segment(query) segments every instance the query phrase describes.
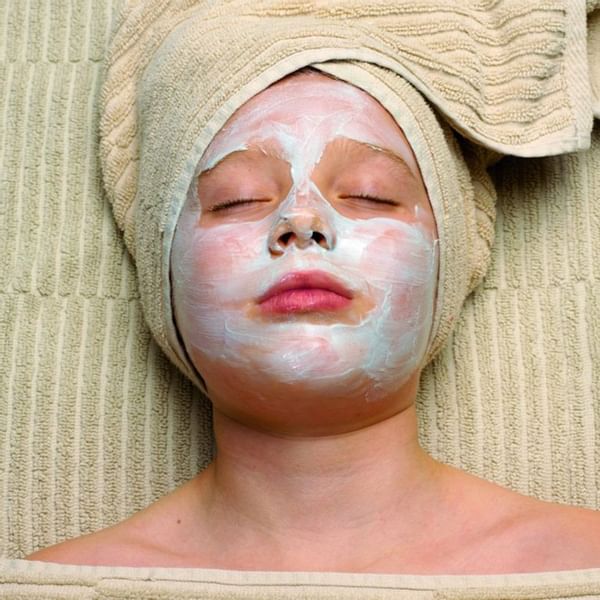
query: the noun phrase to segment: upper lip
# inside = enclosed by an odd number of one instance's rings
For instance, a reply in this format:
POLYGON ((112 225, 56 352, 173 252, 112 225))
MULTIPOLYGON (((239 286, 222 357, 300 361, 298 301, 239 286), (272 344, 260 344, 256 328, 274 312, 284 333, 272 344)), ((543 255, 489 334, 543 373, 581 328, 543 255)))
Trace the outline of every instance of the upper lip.
POLYGON ((258 302, 261 303, 274 296, 289 290, 298 289, 322 289, 331 291, 341 296, 351 299, 354 295, 340 281, 325 272, 313 270, 315 271, 309 271, 293 272, 285 275, 274 285, 270 288, 260 297, 258 302))

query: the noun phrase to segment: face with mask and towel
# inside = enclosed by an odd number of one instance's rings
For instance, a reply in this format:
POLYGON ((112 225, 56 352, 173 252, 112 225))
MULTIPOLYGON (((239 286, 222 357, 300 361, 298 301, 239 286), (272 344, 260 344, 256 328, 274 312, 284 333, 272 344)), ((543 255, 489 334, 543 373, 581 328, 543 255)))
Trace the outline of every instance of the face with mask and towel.
POLYGON ((516 126, 508 133, 497 125, 499 108, 462 93, 451 53, 440 52, 440 37, 420 35, 421 52, 408 47, 401 31, 432 24, 430 13, 402 9, 396 2, 228 2, 150 1, 129 6, 113 43, 102 99, 101 156, 105 189, 136 267, 144 316, 164 354, 212 400, 216 453, 210 465, 188 482, 116 526, 44 550, 29 558, 76 563, 255 570, 412 574, 492 574, 600 566, 600 521, 592 511, 559 506, 526 497, 434 460, 419 444, 415 402, 421 370, 438 354, 450 336, 466 298, 481 281, 488 267, 494 231, 495 191, 486 166, 503 151, 535 152, 535 135, 516 126))
POLYGON ((171 261, 174 305, 178 328, 190 359, 203 378, 212 402, 233 417, 287 433, 337 432, 363 426, 406 407, 402 391, 422 367, 432 326, 438 267, 435 222, 424 183, 408 141, 390 115, 372 97, 355 87, 315 72, 297 75, 274 85, 248 101, 215 137, 201 160, 175 235, 171 261))

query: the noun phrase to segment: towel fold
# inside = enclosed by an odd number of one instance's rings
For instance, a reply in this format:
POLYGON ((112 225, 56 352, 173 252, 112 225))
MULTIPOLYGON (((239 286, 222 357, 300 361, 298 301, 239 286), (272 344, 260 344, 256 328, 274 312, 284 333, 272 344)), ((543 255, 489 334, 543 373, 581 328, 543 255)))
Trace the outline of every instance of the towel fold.
POLYGON ((501 575, 437 575, 439 576, 348 573, 234 571, 226 570, 166 568, 94 567, 10 560, 0 561, 0 597, 6 600, 91 599, 111 600, 192 599, 210 600, 216 598, 231 600, 246 598, 261 600, 331 599, 348 600, 562 600, 590 600, 600 597, 600 569, 572 571, 501 575))
POLYGON ((592 93, 593 111, 596 118, 600 119, 600 2, 598 2, 595 10, 588 15, 588 56, 592 93))
POLYGON ((173 362, 202 387, 181 345, 174 325, 169 277, 170 251, 173 233, 197 163, 214 135, 242 103, 289 73, 310 65, 370 92, 392 115, 406 134, 421 168, 437 223, 440 242, 440 270, 436 312, 428 352, 429 360, 440 350, 451 331, 464 300, 483 277, 489 261, 493 232, 495 192, 485 169, 486 159, 500 151, 524 156, 553 154, 587 147, 592 123, 592 96, 585 56, 585 4, 509 3, 486 9, 468 8, 456 0, 444 3, 340 0, 290 2, 286 0, 177 1, 151 0, 131 3, 123 12, 108 58, 107 79, 102 93, 101 158, 105 187, 128 246, 136 260, 145 316, 158 342, 173 362), (459 147, 446 122, 473 143, 459 147), (443 119, 438 118, 423 97, 433 104, 443 119))

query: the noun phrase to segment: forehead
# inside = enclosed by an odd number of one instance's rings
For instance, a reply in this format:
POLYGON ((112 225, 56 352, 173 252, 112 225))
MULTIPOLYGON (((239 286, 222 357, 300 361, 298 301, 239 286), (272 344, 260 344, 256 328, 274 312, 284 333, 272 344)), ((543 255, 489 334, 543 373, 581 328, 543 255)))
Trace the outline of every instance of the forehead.
POLYGON ((235 113, 234 118, 241 117, 251 120, 256 118, 260 119, 266 110, 273 116, 284 119, 289 118, 296 114, 324 115, 336 110, 360 112, 370 110, 375 114, 380 110, 387 114, 385 110, 375 99, 355 86, 319 73, 301 73, 292 75, 272 85, 249 100, 235 113))
POLYGON ((239 108, 213 139, 201 161, 203 169, 210 168, 229 153, 247 148, 252 145, 261 145, 266 141, 275 146, 294 146, 324 142, 340 137, 346 138, 388 149, 400 155, 415 172, 418 168, 410 144, 394 119, 376 99, 353 85, 318 73, 301 73, 282 80, 256 95, 239 108))

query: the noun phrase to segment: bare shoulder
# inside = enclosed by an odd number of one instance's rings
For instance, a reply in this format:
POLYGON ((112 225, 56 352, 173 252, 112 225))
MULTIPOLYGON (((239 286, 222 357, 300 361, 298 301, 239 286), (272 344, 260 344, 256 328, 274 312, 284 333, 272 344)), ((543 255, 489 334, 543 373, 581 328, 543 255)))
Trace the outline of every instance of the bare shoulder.
POLYGON ((525 562, 530 562, 528 571, 550 571, 600 568, 600 511, 530 499, 523 503, 523 510, 515 520, 513 529, 514 539, 521 550, 520 554, 525 562))
POLYGON ((111 527, 64 541, 37 551, 25 557, 26 560, 67 564, 107 566, 111 565, 128 566, 145 566, 150 549, 135 532, 127 520, 111 527))
POLYGON ((581 562, 581 566, 572 568, 600 567, 600 511, 577 507, 551 504, 546 518, 542 520, 542 525, 553 531, 556 542, 555 547, 557 552, 564 556, 564 552, 570 552, 575 559, 581 562))
POLYGON ((152 566, 185 566, 180 555, 172 550, 179 546, 160 537, 157 542, 152 534, 153 524, 146 530, 137 522, 123 521, 117 525, 92 533, 73 538, 37 551, 25 557, 26 560, 78 565, 113 566, 145 567, 152 566))
MULTIPOLYGON (((474 522, 480 524, 471 528, 474 534, 469 548, 457 547, 457 554, 465 553, 465 562, 475 572, 528 572, 555 571, 600 568, 600 511, 543 501, 461 472, 454 473, 455 489, 462 491, 462 505, 468 508, 467 513, 470 517, 463 531, 474 522)), ((464 541, 464 534, 459 537, 464 541)))
POLYGON ((126 519, 112 526, 44 548, 25 557, 26 560, 82 565, 125 566, 182 566, 182 555, 178 550, 184 546, 183 542, 193 520, 185 501, 185 491, 188 486, 185 485, 157 501, 126 519))
POLYGON ((123 548, 123 542, 118 535, 111 534, 110 529, 100 531, 64 541, 37 551, 25 557, 26 560, 67 564, 90 565, 101 565, 114 564, 115 551, 120 552, 123 548), (111 561, 106 561, 109 556, 113 557, 111 561))

